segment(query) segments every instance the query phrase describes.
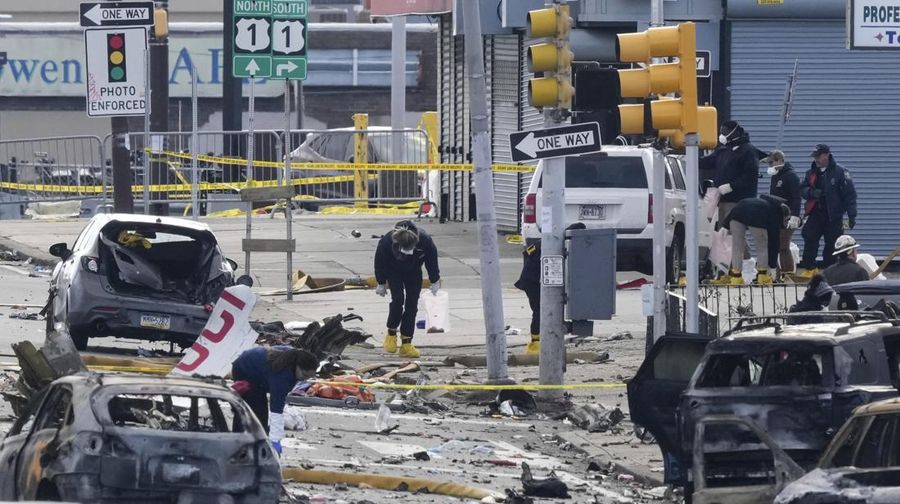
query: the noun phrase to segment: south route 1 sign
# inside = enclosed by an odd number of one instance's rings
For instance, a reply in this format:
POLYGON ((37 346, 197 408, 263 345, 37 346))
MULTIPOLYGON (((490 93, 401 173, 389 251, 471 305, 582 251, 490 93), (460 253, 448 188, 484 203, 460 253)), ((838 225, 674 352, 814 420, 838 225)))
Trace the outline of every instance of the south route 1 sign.
POLYGON ((513 161, 527 161, 546 158, 560 157, 600 151, 602 147, 598 122, 590 122, 540 130, 524 131, 510 134, 510 140, 511 154, 513 161))
POLYGON ((147 106, 145 94, 145 78, 147 37, 145 28, 130 27, 112 29, 102 28, 84 30, 87 75, 86 82, 86 93, 87 115, 93 117, 143 115, 147 106))
POLYGON ((234 0, 234 8, 233 73, 234 77, 263 77, 275 79, 305 79, 307 75, 307 0, 234 0))

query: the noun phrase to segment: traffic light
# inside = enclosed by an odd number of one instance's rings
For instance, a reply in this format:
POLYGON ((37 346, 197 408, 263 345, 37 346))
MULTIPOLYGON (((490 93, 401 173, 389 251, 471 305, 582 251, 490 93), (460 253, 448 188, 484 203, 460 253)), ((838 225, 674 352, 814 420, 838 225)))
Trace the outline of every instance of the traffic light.
POLYGON ((110 33, 106 35, 107 39, 107 47, 108 57, 107 61, 108 69, 108 82, 112 83, 127 82, 126 62, 125 33, 110 33))
MULTIPOLYGON (((652 128, 658 130, 677 130, 683 134, 698 133, 697 83, 696 68, 696 36, 694 23, 686 22, 676 26, 648 28, 645 32, 617 34, 616 56, 621 62, 646 64, 645 68, 618 70, 622 98, 648 98, 673 93, 679 95, 674 98, 663 97, 649 102, 652 128), (652 58, 673 57, 679 58, 675 63, 651 64, 652 58)), ((628 134, 644 133, 644 104, 621 105, 619 109, 622 132, 628 134)), ((706 111, 704 117, 710 114, 706 111)))
POLYGON ((168 35, 168 13, 166 9, 162 8, 156 8, 154 11, 154 20, 153 31, 154 37, 158 40, 165 39, 168 35))
MULTIPOLYGON (((718 129, 717 108, 709 106, 701 106, 697 108, 699 145, 700 149, 714 149, 718 143, 718 129)), ((669 138, 672 146, 679 149, 685 147, 685 139, 683 130, 671 129, 659 130, 659 137, 665 138, 669 138)))
POLYGON ((527 60, 529 70, 534 73, 543 72, 543 76, 529 79, 529 103, 536 108, 553 107, 567 110, 571 109, 574 90, 571 80, 571 66, 573 55, 568 38, 572 23, 568 5, 562 4, 551 7, 529 11, 527 16, 528 36, 532 38, 552 38, 552 40, 529 46, 527 60))

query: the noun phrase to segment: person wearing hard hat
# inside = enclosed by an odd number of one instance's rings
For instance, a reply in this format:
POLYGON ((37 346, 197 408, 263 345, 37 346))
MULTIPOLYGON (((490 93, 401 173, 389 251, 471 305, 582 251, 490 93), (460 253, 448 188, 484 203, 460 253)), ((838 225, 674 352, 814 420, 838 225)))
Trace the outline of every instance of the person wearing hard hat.
POLYGON ((836 251, 832 254, 837 257, 837 262, 825 269, 822 273, 828 284, 834 286, 853 282, 869 280, 868 272, 861 266, 857 263, 859 243, 850 235, 842 235, 837 238, 834 247, 836 251))

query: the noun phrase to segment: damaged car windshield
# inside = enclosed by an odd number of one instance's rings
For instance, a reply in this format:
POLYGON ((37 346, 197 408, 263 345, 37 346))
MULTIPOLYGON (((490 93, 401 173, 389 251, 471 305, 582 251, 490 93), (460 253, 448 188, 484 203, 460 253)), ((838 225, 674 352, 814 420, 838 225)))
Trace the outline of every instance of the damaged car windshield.
POLYGON ((710 356, 697 384, 698 387, 743 387, 766 386, 823 386, 823 351, 793 350, 774 350, 761 353, 718 354, 710 356))
POLYGON ((111 398, 108 403, 109 417, 117 427, 141 428, 170 431, 215 433, 232 432, 245 432, 245 422, 239 407, 225 400, 183 395, 153 394, 119 394, 111 398))

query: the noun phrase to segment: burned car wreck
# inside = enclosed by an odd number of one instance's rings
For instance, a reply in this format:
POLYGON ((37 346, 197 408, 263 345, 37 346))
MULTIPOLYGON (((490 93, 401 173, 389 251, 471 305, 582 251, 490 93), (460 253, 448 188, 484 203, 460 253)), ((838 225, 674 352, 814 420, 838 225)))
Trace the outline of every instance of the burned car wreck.
MULTIPOLYGON (((816 324, 787 325, 771 321, 759 324, 740 324, 733 332, 713 341, 689 334, 669 334, 659 338, 628 387, 629 408, 634 422, 648 429, 656 438, 663 454, 666 482, 685 487, 685 494, 691 495, 697 482, 691 469, 698 457, 702 457, 702 486, 710 496, 717 489, 753 488, 746 500, 732 499, 731 503, 762 502, 760 489, 767 488, 769 501, 790 480, 782 478, 776 483, 777 456, 773 458, 772 443, 805 471, 813 468, 833 435, 857 406, 898 395, 900 344, 900 328, 879 314, 866 314, 876 319, 865 319, 860 313, 818 312, 829 320, 816 324), (706 418, 726 418, 749 420, 770 438, 769 444, 746 425, 722 421, 696 428, 706 418)), ((715 499, 698 499, 694 502, 720 502, 715 499)))
POLYGON ((212 232, 205 224, 175 218, 117 214, 97 214, 85 227, 70 250, 65 242, 51 246, 50 253, 61 259, 51 278, 48 329, 56 323, 63 323, 78 349, 85 349, 89 338, 111 335, 129 338, 170 341, 189 347, 206 323, 212 307, 224 288, 234 284, 234 264, 224 258, 212 232))
POLYGON ((282 486, 280 466, 257 419, 238 396, 222 385, 197 380, 133 375, 106 375, 83 373, 59 378, 33 400, 25 413, 20 416, 0 445, 0 500, 61 500, 81 502, 206 502, 276 503, 282 486))
POLYGON ((775 499, 776 504, 891 504, 900 502, 900 399, 890 399, 859 407, 834 438, 818 464, 818 468, 787 486, 775 499))

